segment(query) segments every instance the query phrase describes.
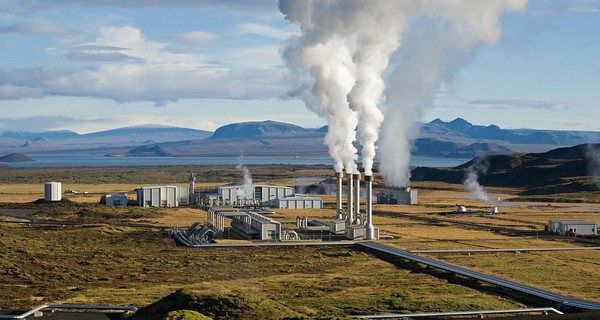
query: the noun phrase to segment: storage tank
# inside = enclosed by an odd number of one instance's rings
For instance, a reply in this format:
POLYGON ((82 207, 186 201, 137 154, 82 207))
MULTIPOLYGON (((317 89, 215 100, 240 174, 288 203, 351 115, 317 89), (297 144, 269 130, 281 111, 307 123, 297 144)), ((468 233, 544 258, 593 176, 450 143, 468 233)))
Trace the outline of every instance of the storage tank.
POLYGON ((62 193, 61 186, 61 182, 48 182, 46 183, 45 184, 45 198, 44 196, 45 201, 61 201, 62 193))

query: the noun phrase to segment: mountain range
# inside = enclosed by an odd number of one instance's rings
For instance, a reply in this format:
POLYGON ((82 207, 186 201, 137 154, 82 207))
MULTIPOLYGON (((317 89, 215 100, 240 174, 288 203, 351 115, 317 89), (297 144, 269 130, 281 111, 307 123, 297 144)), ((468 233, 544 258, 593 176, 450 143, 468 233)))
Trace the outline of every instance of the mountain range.
MULTIPOLYGON (((55 155, 101 155, 124 156, 226 156, 253 155, 276 156, 280 155, 327 156, 328 151, 323 142, 328 127, 314 128, 304 128, 293 124, 271 121, 260 121, 229 124, 221 127, 213 132, 186 128, 152 125, 128 127, 86 134, 81 134, 71 131, 52 131, 42 132, 8 131, 0 132, 0 155, 16 153, 55 155)), ((436 119, 428 123, 420 123, 421 132, 420 137, 414 142, 413 155, 422 156, 470 158, 479 155, 502 154, 518 152, 544 152, 552 149, 586 143, 600 143, 600 132, 520 129, 504 129, 494 125, 485 126, 475 125, 461 118, 448 122, 436 119)))

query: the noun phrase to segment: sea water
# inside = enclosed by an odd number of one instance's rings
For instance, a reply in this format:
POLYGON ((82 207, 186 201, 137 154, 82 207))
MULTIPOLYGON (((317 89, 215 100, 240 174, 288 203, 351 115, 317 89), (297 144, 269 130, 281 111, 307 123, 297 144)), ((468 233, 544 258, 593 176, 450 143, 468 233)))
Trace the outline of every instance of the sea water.
MULTIPOLYGON (((296 165, 334 165, 333 160, 328 157, 303 157, 299 156, 281 157, 258 156, 230 157, 117 157, 95 156, 64 156, 30 155, 36 161, 26 162, 16 162, 4 163, 12 167, 83 167, 126 166, 147 166, 170 165, 236 165, 240 164, 255 165, 281 164, 296 165)), ((439 167, 453 167, 464 163, 470 160, 465 158, 444 158, 422 157, 412 157, 410 164, 414 166, 439 167)))

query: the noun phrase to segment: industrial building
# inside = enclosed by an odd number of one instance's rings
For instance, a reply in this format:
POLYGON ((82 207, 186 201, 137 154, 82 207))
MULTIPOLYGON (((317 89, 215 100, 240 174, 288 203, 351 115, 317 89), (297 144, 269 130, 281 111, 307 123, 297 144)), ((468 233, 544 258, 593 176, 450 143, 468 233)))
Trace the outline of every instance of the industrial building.
POLYGON ((557 233, 563 235, 569 235, 573 232, 579 235, 597 235, 597 224, 594 222, 579 220, 550 220, 548 224, 548 231, 550 232, 557 233))
POLYGON ((217 235, 221 235, 225 230, 225 218, 232 219, 231 226, 234 231, 240 235, 248 239, 271 240, 281 240, 282 236, 281 223, 276 221, 261 214, 271 212, 264 210, 243 210, 230 207, 212 207, 207 210, 207 224, 215 231, 217 235))
POLYGON ((46 182, 44 188, 44 200, 47 201, 61 201, 62 197, 62 187, 61 182, 46 182))
POLYGON ((388 187, 380 190, 377 196, 377 204, 403 204, 416 205, 418 202, 418 190, 409 187, 405 188, 398 188, 388 187))
POLYGON ((114 207, 123 206, 127 206, 128 202, 128 199, 126 194, 109 194, 105 196, 105 205, 108 206, 114 207))
POLYGON ((161 186, 147 186, 136 188, 138 205, 142 207, 172 207, 185 206, 189 205, 189 189, 186 187, 165 185, 161 186))
POLYGON ((275 207, 283 209, 319 209, 323 208, 323 200, 318 197, 310 197, 296 194, 296 196, 277 199, 275 201, 275 207))
POLYGON ((242 205, 249 204, 267 206, 275 206, 277 199, 293 196, 294 194, 294 188, 283 186, 275 186, 255 184, 250 187, 251 191, 246 193, 245 186, 238 185, 236 186, 224 186, 218 188, 218 193, 222 201, 222 205, 242 205))

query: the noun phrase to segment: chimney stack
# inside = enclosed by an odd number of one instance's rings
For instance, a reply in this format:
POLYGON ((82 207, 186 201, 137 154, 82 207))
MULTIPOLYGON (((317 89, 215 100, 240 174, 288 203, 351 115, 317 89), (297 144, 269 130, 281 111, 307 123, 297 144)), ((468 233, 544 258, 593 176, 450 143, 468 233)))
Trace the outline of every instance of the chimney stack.
POLYGON ((354 193, 353 190, 353 175, 352 173, 348 173, 346 174, 347 180, 347 206, 348 210, 347 211, 347 225, 351 225, 354 219, 353 198, 354 193))
POLYGON ((373 225, 372 218, 372 190, 373 176, 369 175, 365 175, 364 179, 366 184, 366 206, 365 210, 366 220, 365 229, 366 233, 365 240, 376 240, 375 230, 373 225))
POLYGON ((338 220, 344 219, 343 213, 342 202, 342 181, 343 175, 341 171, 337 172, 335 172, 336 184, 336 214, 335 219, 338 220))
POLYGON ((352 224, 359 224, 361 223, 360 218, 360 184, 361 174, 357 173, 352 176, 354 177, 353 178, 355 183, 354 192, 355 190, 355 196, 354 198, 355 202, 354 209, 354 213, 353 217, 352 224))

